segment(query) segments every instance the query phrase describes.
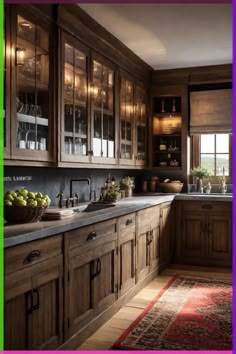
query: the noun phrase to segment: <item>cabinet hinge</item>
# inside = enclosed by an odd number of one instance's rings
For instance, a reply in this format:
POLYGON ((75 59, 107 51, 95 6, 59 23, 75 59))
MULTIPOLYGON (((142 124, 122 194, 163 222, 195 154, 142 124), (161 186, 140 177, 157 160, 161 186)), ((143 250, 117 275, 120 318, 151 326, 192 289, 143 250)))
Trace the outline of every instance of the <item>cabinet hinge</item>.
POLYGON ((67 277, 68 281, 70 281, 70 272, 68 272, 68 276, 67 277))
POLYGON ((68 317, 68 328, 70 328, 70 319, 68 317))

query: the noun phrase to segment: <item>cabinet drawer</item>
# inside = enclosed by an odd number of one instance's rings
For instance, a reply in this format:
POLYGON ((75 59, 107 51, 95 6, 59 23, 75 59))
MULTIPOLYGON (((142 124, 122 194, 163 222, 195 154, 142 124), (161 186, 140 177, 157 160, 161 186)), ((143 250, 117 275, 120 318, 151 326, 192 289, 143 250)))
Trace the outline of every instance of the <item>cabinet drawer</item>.
POLYGON ((82 247, 81 252, 85 251, 87 247, 91 249, 91 246, 97 246, 100 244, 100 240, 104 237, 109 235, 116 234, 117 226, 117 221, 116 219, 112 219, 107 221, 76 229, 66 233, 65 236, 68 240, 69 248, 72 249, 78 247, 82 247))
POLYGON ((182 204, 182 210, 185 211, 195 211, 212 212, 210 211, 219 212, 229 212, 231 211, 232 203, 228 202, 223 202, 201 201, 183 201, 182 204))
POLYGON ((8 274, 17 270, 19 270, 38 263, 43 261, 49 258, 62 254, 62 235, 57 235, 41 240, 33 241, 17 246, 5 249, 4 259, 5 267, 5 274, 8 274))
POLYGON ((160 223, 160 208, 159 206, 155 206, 155 207, 148 208, 137 213, 137 225, 138 233, 140 234, 147 231, 157 227, 160 223))
POLYGON ((133 214, 129 214, 119 218, 119 229, 120 231, 128 229, 132 227, 135 227, 135 213, 131 213, 133 214))

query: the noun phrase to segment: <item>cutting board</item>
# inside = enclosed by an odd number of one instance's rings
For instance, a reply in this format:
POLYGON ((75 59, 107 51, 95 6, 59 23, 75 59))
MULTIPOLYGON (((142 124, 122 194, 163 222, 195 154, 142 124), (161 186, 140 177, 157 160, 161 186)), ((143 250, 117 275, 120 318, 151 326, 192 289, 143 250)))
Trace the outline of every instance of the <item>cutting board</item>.
POLYGON ((74 214, 73 210, 68 209, 50 208, 49 209, 48 208, 44 214, 43 213, 42 220, 59 220, 68 218, 73 216, 74 214))

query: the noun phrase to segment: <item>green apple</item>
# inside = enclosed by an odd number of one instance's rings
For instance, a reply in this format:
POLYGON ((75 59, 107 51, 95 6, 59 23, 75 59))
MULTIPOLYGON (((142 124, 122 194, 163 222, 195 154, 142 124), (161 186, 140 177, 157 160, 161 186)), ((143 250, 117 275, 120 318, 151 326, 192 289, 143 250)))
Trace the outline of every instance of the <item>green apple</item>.
POLYGON ((47 201, 46 203, 45 199, 37 198, 36 199, 38 206, 42 206, 47 205, 47 201))
POLYGON ((43 198, 43 194, 39 192, 36 193, 36 198, 43 198))
POLYGON ((18 191, 21 196, 23 196, 23 198, 26 198, 28 194, 28 190, 27 190, 24 188, 23 188, 18 191))
POLYGON ((22 195, 18 195, 15 199, 14 197, 14 200, 19 199, 24 200, 24 197, 22 195))
POLYGON ((35 199, 35 193, 30 191, 28 193, 28 197, 31 199, 35 199))
POLYGON ((46 193, 43 197, 44 201, 45 199, 48 206, 49 206, 51 202, 51 199, 50 198, 46 193))
POLYGON ((9 195, 10 195, 14 198, 18 196, 17 195, 14 191, 9 191, 5 193, 5 197, 9 195))
POLYGON ((27 201, 27 206, 35 207, 39 206, 38 205, 37 201, 31 198, 30 197, 27 201))
POLYGON ((4 205, 11 206, 12 206, 12 202, 9 200, 5 199, 4 201, 4 205))
POLYGON ((13 202, 14 200, 14 198, 11 194, 7 193, 5 195, 5 200, 9 200, 7 201, 13 202))
POLYGON ((24 197, 20 198, 22 197, 17 197, 15 198, 13 204, 14 202, 14 205, 22 206, 26 206, 27 204, 27 202, 22 198, 24 197))

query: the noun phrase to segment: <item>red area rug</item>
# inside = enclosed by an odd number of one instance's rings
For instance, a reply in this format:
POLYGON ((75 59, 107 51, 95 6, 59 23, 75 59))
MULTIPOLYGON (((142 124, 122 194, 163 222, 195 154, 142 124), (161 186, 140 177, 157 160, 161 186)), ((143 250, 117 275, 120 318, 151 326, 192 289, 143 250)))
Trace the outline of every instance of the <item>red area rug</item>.
POLYGON ((112 349, 149 350, 231 350, 232 346, 232 284, 226 281, 184 276, 176 276, 162 290, 141 314, 121 336, 114 345, 112 349))

